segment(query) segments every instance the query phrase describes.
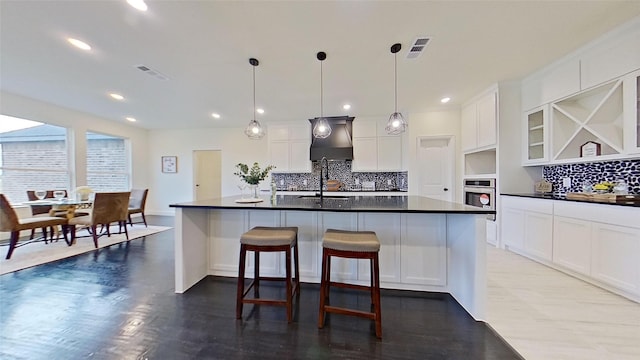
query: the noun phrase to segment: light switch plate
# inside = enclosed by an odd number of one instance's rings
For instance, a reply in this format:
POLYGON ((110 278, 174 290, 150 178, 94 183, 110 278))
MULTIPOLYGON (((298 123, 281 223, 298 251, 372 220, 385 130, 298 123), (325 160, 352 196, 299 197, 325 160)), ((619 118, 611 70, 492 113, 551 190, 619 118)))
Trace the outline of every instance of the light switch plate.
POLYGON ((307 180, 303 180, 303 185, 306 186, 308 184, 307 180))
POLYGON ((564 177, 563 180, 563 187, 566 188, 570 188, 571 186, 571 178, 569 177, 564 177))

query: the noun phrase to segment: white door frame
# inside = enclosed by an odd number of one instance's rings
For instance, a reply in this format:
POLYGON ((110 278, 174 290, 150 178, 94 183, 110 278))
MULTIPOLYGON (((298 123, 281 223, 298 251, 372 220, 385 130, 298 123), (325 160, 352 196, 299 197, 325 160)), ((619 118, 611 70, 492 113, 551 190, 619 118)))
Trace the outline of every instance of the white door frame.
POLYGON ((457 186, 455 185, 456 181, 456 169, 457 163, 456 158, 455 137, 452 135, 439 135, 435 136, 416 136, 416 144, 415 153, 416 165, 418 165, 418 161, 419 153, 421 146, 421 142, 424 140, 445 140, 447 143, 447 147, 449 159, 451 163, 450 170, 450 183, 448 188, 450 192, 451 196, 451 201, 454 202, 456 201, 457 186))

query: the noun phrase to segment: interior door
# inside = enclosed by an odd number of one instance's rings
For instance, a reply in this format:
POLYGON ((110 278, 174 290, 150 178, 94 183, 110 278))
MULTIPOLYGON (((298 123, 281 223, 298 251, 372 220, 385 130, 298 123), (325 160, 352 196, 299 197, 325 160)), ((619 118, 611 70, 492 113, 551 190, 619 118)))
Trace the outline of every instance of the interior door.
POLYGON ((194 175, 194 199, 199 200, 217 198, 221 197, 221 150, 197 150, 193 152, 194 175))
POLYGON ((419 195, 446 201, 453 201, 454 197, 454 188, 453 183, 454 175, 453 170, 455 165, 454 160, 454 152, 451 137, 417 137, 417 157, 419 178, 418 182, 419 195))

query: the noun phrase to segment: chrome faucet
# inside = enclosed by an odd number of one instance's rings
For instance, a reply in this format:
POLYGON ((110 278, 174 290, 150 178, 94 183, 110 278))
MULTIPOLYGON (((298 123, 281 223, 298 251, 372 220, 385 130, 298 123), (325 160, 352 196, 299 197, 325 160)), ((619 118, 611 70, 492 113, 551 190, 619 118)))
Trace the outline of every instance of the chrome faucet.
POLYGON ((323 198, 323 184, 324 186, 323 179, 323 174, 325 178, 326 177, 327 182, 329 179, 329 175, 328 173, 329 169, 328 165, 328 161, 326 157, 322 157, 320 161, 320 199, 322 202, 323 198), (324 168, 324 164, 326 164, 326 173, 323 172, 324 168))

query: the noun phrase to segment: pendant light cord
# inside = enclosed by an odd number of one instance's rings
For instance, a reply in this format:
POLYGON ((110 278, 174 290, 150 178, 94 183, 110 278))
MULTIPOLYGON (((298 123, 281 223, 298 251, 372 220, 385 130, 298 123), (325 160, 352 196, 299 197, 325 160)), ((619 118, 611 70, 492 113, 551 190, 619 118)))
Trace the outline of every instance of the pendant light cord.
POLYGON ((395 97, 395 112, 397 112, 397 53, 394 53, 394 85, 395 91, 394 89, 395 97))
POLYGON ((322 61, 320 61, 321 67, 321 96, 320 100, 321 104, 321 118, 323 118, 323 68, 322 61))
POLYGON ((253 118, 254 122, 256 118, 256 97, 255 74, 255 66, 253 66, 253 118))

